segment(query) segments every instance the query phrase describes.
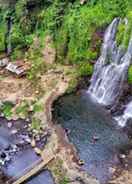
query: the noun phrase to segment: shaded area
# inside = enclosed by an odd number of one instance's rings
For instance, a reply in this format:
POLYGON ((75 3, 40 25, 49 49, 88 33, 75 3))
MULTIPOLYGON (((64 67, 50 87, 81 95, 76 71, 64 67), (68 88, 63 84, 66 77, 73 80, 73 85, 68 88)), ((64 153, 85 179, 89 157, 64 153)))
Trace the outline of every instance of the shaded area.
POLYGON ((124 132, 114 125, 115 124, 111 116, 99 105, 94 103, 87 94, 83 94, 79 95, 72 94, 67 96, 61 97, 55 104, 54 109, 55 109, 54 113, 54 117, 58 122, 62 124, 68 134, 70 141, 74 143, 77 149, 80 156, 85 162, 83 168, 85 169, 94 176, 99 179, 101 183, 105 183, 112 175, 112 167, 117 166, 120 162, 118 156, 121 150, 125 149, 130 145, 128 137, 124 132))

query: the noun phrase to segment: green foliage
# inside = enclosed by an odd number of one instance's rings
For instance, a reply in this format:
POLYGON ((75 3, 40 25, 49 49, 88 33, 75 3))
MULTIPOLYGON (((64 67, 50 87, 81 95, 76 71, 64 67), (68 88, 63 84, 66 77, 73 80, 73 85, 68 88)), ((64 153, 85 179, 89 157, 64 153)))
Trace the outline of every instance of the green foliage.
POLYGON ((12 53, 11 58, 11 60, 15 60, 14 61, 18 59, 22 59, 24 56, 24 54, 22 50, 20 49, 15 48, 12 53))
POLYGON ((66 92, 67 94, 71 93, 75 91, 78 83, 77 79, 73 77, 70 81, 69 84, 68 88, 66 92))
POLYGON ((98 28, 107 24, 110 20, 109 14, 107 17, 106 15, 103 11, 101 6, 99 5, 96 6, 92 7, 85 6, 78 8, 78 7, 73 9, 67 16, 65 20, 66 27, 68 28, 69 37, 68 50, 68 60, 72 63, 81 62, 79 61, 87 60, 91 59, 90 55, 91 51, 90 49, 91 47, 92 35, 96 30, 97 26, 98 28))
POLYGON ((5 37, 6 31, 6 27, 4 22, 1 22, 0 25, 0 52, 5 50, 5 37))
POLYGON ((121 16, 119 17, 124 17, 126 14, 128 6, 130 6, 129 0, 100 0, 100 2, 102 6, 104 11, 109 12, 109 14, 113 15, 114 17, 121 16))
POLYGON ((23 117, 21 118, 25 117, 23 118, 28 117, 29 105, 27 102, 28 101, 23 101, 20 105, 20 107, 19 105, 16 109, 16 114, 20 116, 18 117, 23 117))
POLYGON ((27 2, 27 0, 20 0, 22 1, 17 1, 15 9, 16 11, 15 10, 17 19, 19 19, 23 16, 25 16, 26 11, 25 7, 27 2))
POLYGON ((33 116, 32 121, 31 128, 36 130, 40 131, 41 127, 41 120, 34 117, 33 116))
POLYGON ((6 118, 10 118, 12 116, 12 112, 13 104, 9 102, 5 102, 1 107, 0 110, 4 115, 6 118))
POLYGON ((64 177, 60 182, 59 184, 68 184, 69 183, 69 179, 66 177, 64 177))
POLYGON ((5 19, 7 12, 6 10, 1 10, 0 8, 0 52, 6 51, 5 50, 5 37, 7 30, 6 20, 5 19))
POLYGON ((42 112, 43 110, 43 108, 42 104, 36 103, 33 105, 33 110, 34 114, 36 112, 42 112))
MULTIPOLYGON (((82 6, 79 0, 70 1, 66 0, 56 0, 52 1, 48 0, 19 0, 13 2, 13 6, 15 6, 13 15, 14 19, 14 23, 12 31, 11 40, 13 48, 19 50, 19 49, 28 48, 33 44, 34 37, 37 35, 40 39, 42 44, 44 45, 44 37, 48 32, 53 38, 54 42, 57 52, 57 61, 64 63, 72 63, 76 64, 82 62, 94 60, 97 58, 101 41, 100 36, 97 41, 93 39, 98 30, 103 30, 111 21, 115 17, 127 17, 129 20, 129 24, 127 29, 124 29, 125 25, 120 25, 118 32, 117 41, 119 45, 123 41, 123 45, 127 46, 129 38, 131 33, 132 19, 131 10, 132 12, 132 2, 128 0, 90 0, 85 2, 82 6)), ((0 47, 0 51, 4 49, 4 44, 5 22, 4 25, 1 19, 0 24, 0 32, 1 38, 0 47)), ((36 72, 36 62, 34 68, 33 66, 31 73, 36 72)), ((14 58, 18 55, 14 50, 13 56, 14 58)), ((40 56, 39 59, 34 60, 39 63, 38 65, 40 66, 40 56)), ((34 53, 35 56, 37 59, 38 53, 34 53)), ((31 74, 29 78, 34 78, 31 74)))
POLYGON ((129 68, 128 73, 128 83, 131 84, 132 84, 132 64, 129 68))
POLYGON ((117 33, 116 40, 118 46, 121 45, 124 38, 124 35, 126 28, 125 22, 120 22, 119 26, 118 27, 117 33))
POLYGON ((26 57, 31 61, 31 68, 29 72, 28 73, 28 79, 31 80, 35 85, 38 80, 41 74, 45 72, 47 69, 47 68, 44 62, 43 57, 39 49, 34 50, 34 49, 29 53, 27 54, 30 54, 26 57))
POLYGON ((78 72, 79 76, 83 76, 81 77, 86 76, 91 76, 93 72, 93 65, 92 64, 83 62, 83 63, 80 64, 78 68, 78 72))
POLYGON ((131 11, 127 14, 128 22, 128 26, 127 24, 126 30, 124 34, 123 44, 127 49, 129 42, 130 38, 132 35, 131 36, 132 32, 132 28, 131 30, 132 26, 132 11, 131 11))
POLYGON ((14 48, 18 47, 16 48, 21 48, 25 47, 25 39, 23 34, 19 26, 20 25, 14 24, 11 35, 11 39, 12 47, 14 48))
POLYGON ((117 36, 116 37, 117 45, 119 46, 121 43, 123 47, 127 49, 131 35, 132 35, 132 28, 131 30, 132 26, 132 11, 130 11, 127 15, 128 22, 126 25, 125 20, 122 20, 119 25, 118 28, 117 36))

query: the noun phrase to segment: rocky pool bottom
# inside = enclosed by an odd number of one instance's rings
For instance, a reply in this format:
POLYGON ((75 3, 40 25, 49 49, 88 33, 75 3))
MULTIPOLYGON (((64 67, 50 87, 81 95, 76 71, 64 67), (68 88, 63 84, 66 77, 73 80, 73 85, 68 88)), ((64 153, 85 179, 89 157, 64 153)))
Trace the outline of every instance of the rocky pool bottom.
MULTIPOLYGON (((4 118, 0 118, 0 184, 3 184, 7 183, 9 184, 16 180, 23 175, 29 170, 33 168, 38 160, 40 160, 40 158, 35 152, 31 146, 31 132, 28 127, 29 122, 23 121, 25 120, 12 121, 8 121, 4 118)), ((25 182, 25 184, 54 184, 53 178, 49 170, 43 170, 35 176, 30 179, 29 181, 25 182)), ((46 144, 49 134, 47 131, 47 135, 46 132, 44 134, 40 135, 38 140, 38 134, 37 136, 36 145, 41 148, 42 146, 44 149, 44 145, 46 144)))
POLYGON ((101 184, 108 182, 108 180, 112 178, 113 174, 120 168, 124 167, 122 160, 125 155, 124 154, 132 147, 132 142, 125 131, 119 127, 118 127, 116 123, 108 112, 102 107, 98 104, 94 102, 89 95, 84 92, 78 94, 65 95, 59 98, 54 104, 53 118, 55 122, 60 123, 66 131, 70 141, 74 144, 83 163, 82 169, 86 170, 89 173, 94 176, 99 180, 101 184))

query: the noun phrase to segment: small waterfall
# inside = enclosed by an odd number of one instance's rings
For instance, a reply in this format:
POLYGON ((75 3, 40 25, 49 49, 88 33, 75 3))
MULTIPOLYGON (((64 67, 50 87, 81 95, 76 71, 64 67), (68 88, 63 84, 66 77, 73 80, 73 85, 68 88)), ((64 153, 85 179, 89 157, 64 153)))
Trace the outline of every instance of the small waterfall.
POLYGON ((109 26, 106 31, 104 36, 103 47, 102 45, 101 55, 95 64, 94 73, 91 80, 91 84, 89 89, 88 92, 89 93, 100 103, 107 106, 108 105, 112 105, 120 96, 122 92, 122 88, 124 83, 127 79, 127 76, 128 68, 131 62, 132 58, 132 38, 130 39, 128 47, 126 53, 125 50, 122 46, 117 47, 116 41, 116 36, 117 30, 120 20, 119 18, 115 18, 109 26))
POLYGON ((124 127, 126 126, 128 120, 132 118, 132 100, 131 103, 130 101, 126 107, 125 111, 124 111, 123 115, 116 117, 115 118, 115 119, 118 123, 119 126, 124 127))

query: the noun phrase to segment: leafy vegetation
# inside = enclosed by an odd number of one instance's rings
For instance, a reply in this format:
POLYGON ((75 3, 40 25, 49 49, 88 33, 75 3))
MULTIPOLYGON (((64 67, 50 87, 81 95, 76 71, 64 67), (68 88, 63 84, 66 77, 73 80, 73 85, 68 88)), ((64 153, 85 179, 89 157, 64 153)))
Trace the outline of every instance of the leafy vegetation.
POLYGON ((0 108, 0 110, 4 115, 6 118, 10 118, 12 114, 12 112, 13 104, 9 102, 5 102, 0 108))
POLYGON ((40 131, 41 127, 41 120, 33 117, 32 120, 31 128, 35 130, 40 131))
POLYGON ((132 84, 132 64, 129 68, 128 73, 128 83, 131 84, 132 84))
POLYGON ((23 118, 24 116, 24 118, 27 117, 28 117, 29 106, 28 102, 24 100, 25 101, 21 101, 23 102, 16 108, 16 113, 19 117, 23 118))
POLYGON ((117 41, 118 45, 122 43, 126 48, 131 34, 132 20, 132 2, 128 0, 91 0, 87 1, 82 5, 79 0, 56 0, 52 1, 48 0, 19 0, 17 1, 13 0, 9 0, 2 3, 0 23, 0 33, 1 37, 0 46, 0 51, 4 51, 5 47, 4 35, 6 34, 7 20, 7 15, 13 17, 13 24, 12 28, 11 35, 12 52, 11 57, 13 60, 18 59, 25 57, 31 61, 31 65, 32 67, 29 73, 28 78, 32 80, 37 78, 41 73, 45 72, 46 68, 45 62, 43 61, 43 57, 42 52, 45 46, 44 41, 45 36, 49 34, 52 38, 57 52, 56 62, 60 62, 64 64, 75 64, 81 68, 79 72, 81 76, 89 74, 92 72, 90 62, 96 60, 99 54, 99 50, 101 43, 102 38, 102 34, 104 30, 114 17, 128 18, 128 24, 126 29, 124 23, 124 22, 120 24, 117 36, 117 41), (35 38, 38 38, 40 42, 39 48, 33 47, 35 38), (3 11, 4 9, 4 4, 8 6, 7 11, 3 11), (86 68, 84 67, 85 63, 89 63, 86 68))

